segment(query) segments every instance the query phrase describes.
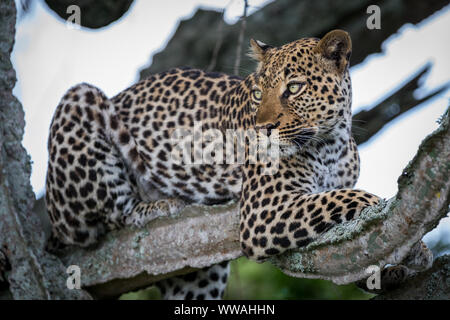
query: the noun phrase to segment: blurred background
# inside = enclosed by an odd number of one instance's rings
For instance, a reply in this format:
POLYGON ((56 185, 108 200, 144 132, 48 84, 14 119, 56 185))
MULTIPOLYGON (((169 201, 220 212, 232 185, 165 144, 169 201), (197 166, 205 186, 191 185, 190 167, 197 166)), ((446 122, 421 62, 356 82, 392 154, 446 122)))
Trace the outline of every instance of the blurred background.
MULTIPOLYGON (((448 109, 450 94, 450 67, 449 54, 450 6, 448 1, 396 0, 375 1, 353 0, 247 0, 171 0, 159 1, 137 0, 96 1, 38 0, 16 0, 18 11, 16 38, 12 59, 18 78, 14 93, 24 106, 26 124, 23 144, 31 156, 32 164, 31 182, 37 199, 36 210, 42 211, 47 159, 46 141, 51 118, 60 99, 68 88, 80 82, 88 82, 100 88, 110 97, 152 73, 184 65, 245 76, 253 70, 255 64, 246 55, 250 37, 275 46, 304 37, 320 37, 332 29, 341 28, 351 33, 354 49, 350 69, 353 86, 354 135, 359 145, 361 160, 361 172, 357 187, 387 198, 394 196, 397 189, 397 179, 416 152, 421 140, 438 126, 436 120, 448 109), (368 6, 374 4, 380 9, 379 29, 369 29, 367 22, 374 12, 367 13, 368 6), (74 12, 66 9, 72 3, 80 7, 81 26, 67 22, 74 12), (235 64, 238 51, 241 63, 236 71, 235 64), (244 36, 241 46, 239 40, 240 33, 244 36)), ((290 278, 267 263, 257 264, 242 258, 233 262, 231 279, 224 298, 231 299, 366 299, 372 296, 357 289, 354 285, 338 286, 327 281, 290 278)), ((425 241, 437 256, 450 252, 450 218, 444 218, 436 229, 425 236, 425 241)), ((146 299, 159 297, 156 289, 150 288, 139 292, 123 295, 122 299, 146 299)))

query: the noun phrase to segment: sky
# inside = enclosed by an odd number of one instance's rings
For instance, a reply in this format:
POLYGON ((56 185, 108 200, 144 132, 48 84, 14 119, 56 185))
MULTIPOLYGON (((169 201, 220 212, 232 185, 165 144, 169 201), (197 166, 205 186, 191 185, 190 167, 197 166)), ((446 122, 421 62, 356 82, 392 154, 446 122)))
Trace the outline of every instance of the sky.
MULTIPOLYGON (((128 12, 118 21, 101 30, 91 31, 83 28, 79 30, 68 28, 64 21, 48 9, 43 1, 34 1, 31 11, 17 22, 16 41, 12 57, 18 80, 14 92, 24 106, 26 123, 23 143, 32 158, 32 171, 31 184, 38 197, 44 192, 47 157, 46 143, 51 119, 54 111, 65 91, 77 83, 87 82, 99 87, 110 97, 138 81, 138 71, 149 64, 152 55, 163 48, 176 29, 179 20, 191 17, 198 6, 220 10, 225 7, 225 18, 227 23, 235 23, 242 13, 243 0, 176 0, 154 1, 136 0, 128 12)), ((418 98, 450 81, 450 45, 448 33, 450 29, 450 5, 416 25, 405 25, 394 35, 385 41, 382 53, 370 55, 365 61, 350 69, 353 87, 353 113, 371 107, 401 86, 404 80, 412 77, 427 63, 432 63, 432 70, 424 77, 422 86, 417 93, 418 98)), ((450 97, 450 89, 445 93, 399 117, 390 123, 368 142, 359 147, 361 160, 361 172, 357 187, 386 198, 394 196, 397 189, 396 181, 403 169, 413 157, 422 139, 438 127, 436 121, 446 110, 450 97)), ((265 0, 250 0, 249 14, 270 1, 265 0)), ((450 228, 450 218, 443 222, 450 228)), ((381 12, 381 27, 383 27, 383 12, 381 12)))

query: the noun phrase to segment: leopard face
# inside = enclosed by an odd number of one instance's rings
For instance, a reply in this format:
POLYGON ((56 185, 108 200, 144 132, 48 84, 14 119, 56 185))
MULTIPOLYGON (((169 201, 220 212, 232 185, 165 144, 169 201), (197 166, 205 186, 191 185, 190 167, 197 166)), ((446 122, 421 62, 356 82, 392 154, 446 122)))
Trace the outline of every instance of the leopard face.
POLYGON ((256 111, 256 129, 278 130, 278 140, 282 154, 291 154, 313 141, 317 142, 331 137, 336 129, 350 128, 351 114, 351 84, 347 66, 351 53, 351 39, 345 31, 336 30, 329 33, 322 39, 311 38, 301 39, 275 49, 258 41, 251 40, 252 55, 259 63, 251 94, 253 107, 256 111))

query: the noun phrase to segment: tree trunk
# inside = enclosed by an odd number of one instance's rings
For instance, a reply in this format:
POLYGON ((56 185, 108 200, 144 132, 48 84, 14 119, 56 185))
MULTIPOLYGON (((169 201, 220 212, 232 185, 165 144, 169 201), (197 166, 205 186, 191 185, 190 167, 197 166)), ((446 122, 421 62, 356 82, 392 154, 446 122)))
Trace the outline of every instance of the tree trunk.
POLYGON ((86 292, 68 289, 66 285, 67 274, 63 265, 59 259, 45 252, 44 247, 45 238, 41 224, 37 216, 31 212, 35 199, 30 183, 30 175, 31 171, 30 158, 21 144, 24 126, 24 114, 21 104, 12 94, 12 90, 16 81, 15 73, 10 60, 10 55, 14 44, 16 13, 15 2, 8 0, 0 0, 0 145, 0 248, 8 259, 12 269, 6 275, 9 285, 10 296, 15 299, 86 299, 90 297, 86 292))

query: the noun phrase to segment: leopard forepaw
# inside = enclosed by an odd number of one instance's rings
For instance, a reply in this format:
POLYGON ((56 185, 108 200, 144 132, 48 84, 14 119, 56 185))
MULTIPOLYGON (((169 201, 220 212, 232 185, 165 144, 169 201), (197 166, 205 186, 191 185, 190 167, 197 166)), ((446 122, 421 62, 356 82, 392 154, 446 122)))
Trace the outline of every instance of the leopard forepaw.
POLYGON ((402 262, 406 266, 410 269, 416 272, 428 270, 432 266, 433 262, 433 253, 426 245, 423 241, 418 241, 413 247, 410 252, 402 262))

